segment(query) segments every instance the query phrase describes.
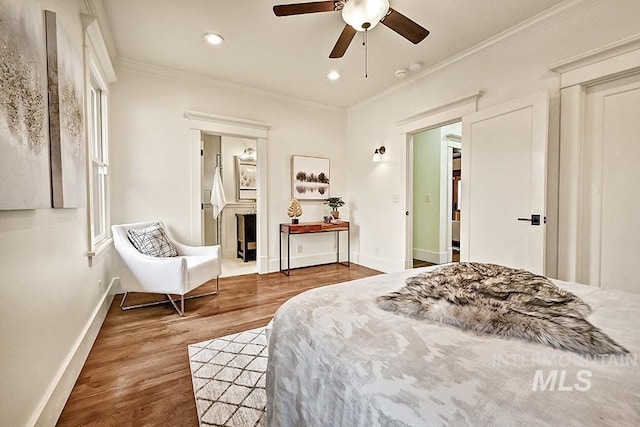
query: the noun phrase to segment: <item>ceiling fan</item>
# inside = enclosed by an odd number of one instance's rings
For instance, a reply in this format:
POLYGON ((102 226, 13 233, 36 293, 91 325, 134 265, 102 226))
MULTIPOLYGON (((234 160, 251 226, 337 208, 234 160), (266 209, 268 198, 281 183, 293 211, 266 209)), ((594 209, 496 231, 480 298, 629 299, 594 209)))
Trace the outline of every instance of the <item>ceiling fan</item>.
POLYGON ((345 53, 356 33, 360 31, 365 33, 381 23, 415 44, 420 42, 429 35, 429 31, 389 6, 389 0, 329 0, 304 3, 274 5, 273 10, 276 16, 286 16, 322 12, 342 11, 342 16, 346 24, 330 54, 329 58, 341 58, 345 53))

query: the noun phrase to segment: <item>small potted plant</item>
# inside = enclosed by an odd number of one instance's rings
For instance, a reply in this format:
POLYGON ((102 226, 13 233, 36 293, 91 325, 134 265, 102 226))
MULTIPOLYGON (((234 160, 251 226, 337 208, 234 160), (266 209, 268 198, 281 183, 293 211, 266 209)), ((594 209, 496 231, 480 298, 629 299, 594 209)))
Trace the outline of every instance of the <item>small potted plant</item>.
POLYGON ((339 213, 338 208, 344 206, 345 204, 341 197, 329 197, 325 203, 325 204, 329 205, 332 209, 331 214, 335 219, 339 219, 339 213))

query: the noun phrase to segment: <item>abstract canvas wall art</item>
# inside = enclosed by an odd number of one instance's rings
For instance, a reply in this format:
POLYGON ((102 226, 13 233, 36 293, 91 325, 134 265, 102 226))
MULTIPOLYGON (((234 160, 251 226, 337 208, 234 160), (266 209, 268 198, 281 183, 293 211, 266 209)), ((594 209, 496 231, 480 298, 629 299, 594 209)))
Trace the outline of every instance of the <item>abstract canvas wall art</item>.
POLYGON ((81 57, 75 49, 56 19, 56 13, 49 11, 45 11, 47 78, 49 105, 49 133, 50 147, 52 204, 53 208, 72 208, 86 206, 86 195, 85 140, 83 119, 82 96, 83 73, 81 57))
POLYGON ((51 206, 49 166, 49 147, 47 127, 47 96, 45 54, 41 9, 34 0, 15 1, 11 0, 0 0, 0 210, 9 210, 43 208, 51 206))
POLYGON ((304 156, 298 156, 294 155, 292 158, 292 197, 301 200, 325 200, 329 197, 330 175, 330 159, 304 156))

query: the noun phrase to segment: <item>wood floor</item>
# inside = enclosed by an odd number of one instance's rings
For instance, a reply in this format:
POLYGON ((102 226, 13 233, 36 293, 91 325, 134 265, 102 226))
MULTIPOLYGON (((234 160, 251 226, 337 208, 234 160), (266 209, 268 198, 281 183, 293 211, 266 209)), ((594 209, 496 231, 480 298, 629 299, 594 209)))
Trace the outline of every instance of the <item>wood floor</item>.
MULTIPOLYGON (((126 311, 121 311, 119 307, 121 296, 117 295, 112 304, 99 334, 58 422, 59 426, 198 426, 186 345, 266 325, 280 306, 290 298, 308 289, 379 274, 380 272, 353 264, 348 268, 342 265, 330 264, 322 266, 293 270, 289 277, 279 273, 264 275, 253 274, 220 279, 220 291, 218 295, 185 301, 186 314, 181 318, 169 304, 126 311)), ((159 297, 140 294, 130 294, 126 304, 145 302, 159 297)), ((199 287, 198 292, 215 290, 215 282, 199 287)))

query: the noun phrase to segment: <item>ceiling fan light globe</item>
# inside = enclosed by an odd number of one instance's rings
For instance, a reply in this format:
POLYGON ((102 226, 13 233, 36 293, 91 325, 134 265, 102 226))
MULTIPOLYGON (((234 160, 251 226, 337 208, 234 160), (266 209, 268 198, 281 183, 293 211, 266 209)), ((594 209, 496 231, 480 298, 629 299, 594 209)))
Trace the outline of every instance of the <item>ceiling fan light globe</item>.
POLYGON ((389 9, 389 0, 349 0, 344 6, 342 10, 342 16, 344 21, 356 30, 361 31, 370 30, 376 26, 387 13, 389 9), (364 26, 362 25, 367 23, 370 25, 364 26))

